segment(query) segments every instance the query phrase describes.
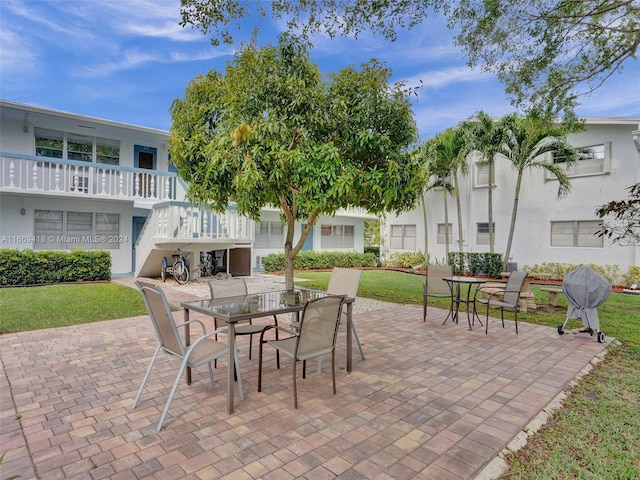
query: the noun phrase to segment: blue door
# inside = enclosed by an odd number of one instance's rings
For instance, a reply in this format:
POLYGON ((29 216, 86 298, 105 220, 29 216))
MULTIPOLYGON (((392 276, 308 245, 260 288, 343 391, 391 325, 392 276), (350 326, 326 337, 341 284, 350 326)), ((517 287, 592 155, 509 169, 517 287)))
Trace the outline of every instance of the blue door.
MULTIPOLYGON (((156 163, 157 155, 157 150, 156 148, 137 145, 134 145, 134 167, 140 169, 145 169, 153 171, 157 169, 156 163)), ((148 174, 144 173, 140 173, 136 175, 136 185, 134 185, 134 193, 139 196, 146 198, 158 197, 157 187, 152 171, 148 174)))
MULTIPOLYGON (((314 227, 312 226, 306 239, 303 245, 302 250, 313 250, 313 237, 314 227)), ((305 227, 306 229, 306 224, 302 224, 302 228, 301 232, 305 227)))

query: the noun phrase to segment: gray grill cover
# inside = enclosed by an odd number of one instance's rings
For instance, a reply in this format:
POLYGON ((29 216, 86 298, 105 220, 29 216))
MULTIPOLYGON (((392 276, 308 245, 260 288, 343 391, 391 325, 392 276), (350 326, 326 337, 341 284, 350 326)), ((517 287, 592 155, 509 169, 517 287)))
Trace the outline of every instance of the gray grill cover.
POLYGON ((599 330, 599 320, 597 309, 608 297, 612 288, 610 282, 603 276, 587 266, 584 265, 566 274, 562 285, 562 289, 570 304, 567 313, 567 318, 581 319, 584 326, 599 330))

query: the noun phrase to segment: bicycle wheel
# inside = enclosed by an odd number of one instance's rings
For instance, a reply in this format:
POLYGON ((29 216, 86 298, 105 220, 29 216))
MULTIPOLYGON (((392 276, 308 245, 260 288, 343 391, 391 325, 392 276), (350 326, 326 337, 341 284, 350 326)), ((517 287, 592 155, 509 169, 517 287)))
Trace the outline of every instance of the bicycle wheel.
POLYGON ((189 282, 189 272, 187 268, 182 260, 177 260, 173 267, 173 273, 174 277, 179 284, 183 285, 189 282))
POLYGON ((160 275, 163 282, 167 281, 166 280, 166 270, 168 265, 167 264, 166 259, 163 258, 161 265, 161 270, 160 275))

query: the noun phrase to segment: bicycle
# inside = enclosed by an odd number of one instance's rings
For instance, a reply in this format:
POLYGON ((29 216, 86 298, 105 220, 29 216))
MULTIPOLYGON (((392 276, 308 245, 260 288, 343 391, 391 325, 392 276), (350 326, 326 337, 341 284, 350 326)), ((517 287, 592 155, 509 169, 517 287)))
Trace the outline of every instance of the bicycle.
POLYGON ((172 266, 169 266, 169 262, 165 256, 162 260, 161 271, 161 278, 163 282, 166 281, 167 275, 172 275, 179 284, 184 285, 189 282, 189 271, 187 261, 178 250, 178 253, 172 255, 174 262, 172 266))
POLYGON ((200 259, 204 261, 200 265, 200 275, 203 277, 208 276, 212 276, 215 274, 216 264, 215 258, 212 252, 206 252, 203 258, 200 259))

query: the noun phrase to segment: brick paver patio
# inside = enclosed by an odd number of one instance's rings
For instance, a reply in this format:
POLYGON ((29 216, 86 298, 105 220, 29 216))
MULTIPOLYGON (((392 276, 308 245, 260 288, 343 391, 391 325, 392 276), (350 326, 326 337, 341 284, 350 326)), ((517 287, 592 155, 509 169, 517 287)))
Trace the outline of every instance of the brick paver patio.
MULTIPOLYGON (((362 360, 354 348, 354 372, 345 373, 344 333, 339 340, 337 381, 338 395, 331 395, 330 361, 324 361, 322 374, 317 375, 315 363, 309 365, 306 380, 298 379, 300 409, 294 411, 289 363, 277 372, 272 351, 266 359, 262 393, 257 393, 257 345, 252 360, 247 359, 248 338, 239 337, 245 401, 238 401, 233 415, 226 413, 226 359, 218 363, 215 386, 210 386, 206 367, 195 370, 193 385, 180 385, 161 433, 155 429, 178 366, 162 357, 158 360, 137 410, 130 406, 155 347, 155 338, 147 316, 0 336, 2 371, 0 378, 0 454, 5 453, 0 479, 16 474, 23 479, 259 479, 469 479, 473 478, 606 346, 584 336, 557 334, 556 329, 521 323, 519 336, 510 321, 504 331, 494 319, 487 336, 480 327, 469 332, 465 323, 441 325, 445 312, 430 307, 428 321, 423 324, 420 306, 400 306, 390 309, 354 315, 367 359, 362 360)), ((171 300, 178 303, 181 296, 172 291, 171 300)))

